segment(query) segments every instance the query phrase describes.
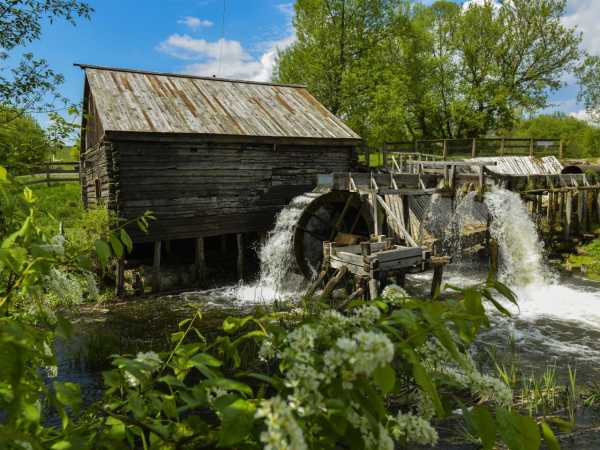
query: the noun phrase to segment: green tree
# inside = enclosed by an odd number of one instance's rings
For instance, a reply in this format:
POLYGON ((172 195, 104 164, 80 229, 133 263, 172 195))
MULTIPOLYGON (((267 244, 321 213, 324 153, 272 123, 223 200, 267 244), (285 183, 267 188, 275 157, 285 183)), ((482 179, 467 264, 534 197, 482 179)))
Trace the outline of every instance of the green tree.
POLYGON ((600 129, 574 117, 568 116, 562 113, 554 113, 556 114, 541 115, 522 120, 513 128, 510 134, 519 137, 531 137, 539 139, 549 138, 550 139, 562 139, 565 145, 565 155, 568 157, 595 157, 600 156, 600 129))
POLYGON ((57 100, 66 101, 58 91, 58 87, 63 81, 63 77, 51 69, 45 60, 37 58, 31 53, 25 53, 17 64, 11 67, 10 63, 16 56, 10 56, 14 51, 27 45, 41 37, 43 23, 64 19, 73 24, 78 17, 89 17, 93 9, 86 3, 79 0, 0 0, 0 105, 10 105, 14 114, 3 115, 4 122, 17 119, 24 112, 53 109, 57 100))
POLYGON ((578 100, 584 103, 586 110, 595 121, 600 123, 600 56, 587 56, 582 64, 576 71, 580 87, 580 91, 578 95, 578 100))
POLYGON ((16 174, 24 173, 28 172, 30 167, 45 162, 49 159, 51 152, 51 146, 45 131, 31 115, 19 113, 13 108, 0 107, 0 164, 11 166, 11 173, 16 174))
POLYGON ((572 70, 579 57, 580 34, 560 23, 566 7, 566 0, 516 0, 509 2, 474 4, 465 8, 451 1, 437 1, 430 6, 401 0, 301 0, 296 3, 295 25, 299 41, 281 54, 275 76, 279 81, 304 83, 335 113, 339 115, 372 143, 393 139, 438 137, 455 138, 485 135, 503 127, 509 129, 524 112, 532 112, 547 105, 549 92, 560 88, 562 74, 572 70))

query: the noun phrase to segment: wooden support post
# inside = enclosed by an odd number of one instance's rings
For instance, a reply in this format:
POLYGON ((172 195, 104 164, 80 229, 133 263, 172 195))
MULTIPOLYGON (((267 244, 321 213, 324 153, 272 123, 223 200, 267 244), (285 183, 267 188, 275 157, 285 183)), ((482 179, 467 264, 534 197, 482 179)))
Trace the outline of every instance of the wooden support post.
POLYGON ((115 282, 116 280, 115 287, 115 295, 119 297, 124 294, 124 270, 125 262, 123 258, 118 258, 116 265, 115 282))
POLYGON ((244 241, 242 233, 236 233, 237 251, 237 271, 238 277, 241 281, 244 277, 244 241))
POLYGON ((471 153, 472 158, 475 158, 477 154, 477 149, 476 138, 473 138, 472 142, 472 146, 471 153))
POLYGON ((433 263, 433 275, 431 287, 431 299, 435 299, 439 298, 443 276, 443 272, 445 263, 433 263))
POLYGON ((585 200, 583 191, 579 190, 576 195, 577 195, 577 230, 580 235, 585 231, 585 200))
POLYGON ((161 272, 160 274, 161 259, 162 241, 154 241, 153 268, 153 281, 152 288, 154 292, 160 291, 161 287, 161 272))
POLYGON ((378 280, 374 278, 370 278, 369 281, 368 286, 369 284, 369 290, 370 300, 373 300, 379 297, 379 291, 378 280))
POLYGON ((332 244, 330 241, 327 241, 323 242, 323 250, 322 269, 323 271, 327 271, 329 269, 330 265, 330 260, 332 249, 332 244))
POLYGON ((323 282, 328 273, 327 270, 322 270, 319 275, 317 279, 313 282, 305 294, 306 299, 307 298, 311 298, 319 287, 323 282))
POLYGON ((562 139, 560 140, 559 149, 559 157, 560 159, 564 159, 564 143, 562 139))
POLYGON ((379 219, 378 214, 378 207, 377 194, 375 193, 371 193, 373 194, 370 194, 373 210, 374 232, 375 235, 380 235, 379 219))
POLYGON ((529 154, 529 156, 533 157, 534 155, 534 139, 532 138, 530 138, 529 149, 530 156, 529 154))
POLYGON ((50 165, 48 162, 46 165, 46 185, 49 187, 51 185, 50 180, 50 165))
POLYGON ((195 246, 195 265, 197 276, 198 282, 202 284, 206 279, 207 269, 206 265, 205 248, 205 242, 203 237, 201 237, 196 239, 195 246))
POLYGON ((498 244, 497 239, 491 238, 488 245, 489 257, 489 269, 491 274, 496 278, 498 271, 498 244))
POLYGON ((555 217, 555 201, 556 195, 553 191, 548 193, 547 208, 547 219, 548 227, 551 234, 552 232, 554 227, 555 217))
POLYGON ((399 286, 404 288, 406 283, 406 272, 398 272, 396 275, 396 284, 399 286))
POLYGON ((348 272, 348 266, 343 266, 337 270, 335 274, 326 284, 321 295, 322 298, 326 298, 329 297, 335 288, 342 280, 348 272))
POLYGON ((571 192, 567 192, 563 195, 565 195, 565 213, 564 236, 565 239, 569 239, 571 234, 572 212, 573 214, 572 207, 572 203, 573 197, 572 199, 573 194, 571 192))
POLYGON ((594 219, 594 191, 585 191, 586 213, 586 230, 588 231, 592 230, 594 219))
POLYGON ((563 193, 557 193, 558 199, 558 221, 561 228, 564 224, 563 218, 565 209, 565 194, 563 193))
POLYGON ((446 160, 447 160, 448 154, 448 141, 449 140, 445 139, 443 141, 443 159, 446 160))

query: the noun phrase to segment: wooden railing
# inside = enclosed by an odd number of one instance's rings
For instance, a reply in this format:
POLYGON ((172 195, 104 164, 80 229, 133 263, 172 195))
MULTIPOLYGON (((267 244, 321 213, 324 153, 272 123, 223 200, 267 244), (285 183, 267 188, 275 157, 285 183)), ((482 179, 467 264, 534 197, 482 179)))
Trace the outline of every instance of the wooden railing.
POLYGON ((32 185, 45 183, 49 187, 52 183, 73 182, 79 182, 79 169, 80 163, 71 161, 55 161, 31 166, 15 165, 7 165, 6 167, 10 173, 12 168, 16 173, 15 178, 24 184, 32 185))
POLYGON ((364 147, 359 150, 359 162, 372 167, 388 166, 393 155, 397 159, 413 159, 436 160, 462 159, 479 157, 500 156, 533 156, 537 157, 550 156, 564 157, 564 145, 562 140, 554 139, 542 139, 500 137, 498 138, 451 139, 439 139, 393 142, 388 142, 378 149, 364 147))

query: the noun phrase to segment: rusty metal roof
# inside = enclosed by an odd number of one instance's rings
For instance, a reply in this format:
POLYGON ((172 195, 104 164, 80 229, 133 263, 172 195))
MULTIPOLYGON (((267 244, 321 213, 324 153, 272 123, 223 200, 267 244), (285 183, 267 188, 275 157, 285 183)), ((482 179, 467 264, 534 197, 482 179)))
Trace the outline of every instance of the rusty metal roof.
POLYGON ((496 166, 486 166, 486 168, 492 172, 503 175, 550 175, 561 174, 563 166, 555 156, 549 156, 538 158, 527 156, 501 156, 497 157, 481 157, 470 159, 470 161, 484 162, 496 162, 496 166))
POLYGON ((137 71, 122 69, 80 65, 85 71, 87 81, 101 122, 105 131, 117 132, 180 133, 191 134, 288 138, 330 139, 355 141, 361 138, 312 96, 304 86, 288 85, 137 71))

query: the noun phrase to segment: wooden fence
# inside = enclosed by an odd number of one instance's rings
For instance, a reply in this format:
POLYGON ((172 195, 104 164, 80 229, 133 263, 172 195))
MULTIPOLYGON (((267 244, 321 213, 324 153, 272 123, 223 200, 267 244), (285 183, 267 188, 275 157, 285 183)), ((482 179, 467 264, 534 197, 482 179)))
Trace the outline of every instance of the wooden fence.
POLYGON ((6 165, 9 172, 13 169, 19 169, 20 174, 16 176, 17 180, 28 185, 45 184, 49 187, 52 183, 75 182, 79 182, 79 162, 65 161, 54 161, 39 165, 31 166, 25 166, 21 165, 17 166, 6 165))
POLYGON ((550 156, 555 156, 562 159, 564 155, 564 145, 562 140, 554 139, 542 139, 500 137, 498 138, 451 139, 439 139, 391 142, 385 143, 380 149, 362 148, 359 152, 359 161, 371 167, 385 166, 392 155, 405 154, 425 155, 429 159, 438 159, 445 160, 497 156, 533 156, 537 157, 550 156))

